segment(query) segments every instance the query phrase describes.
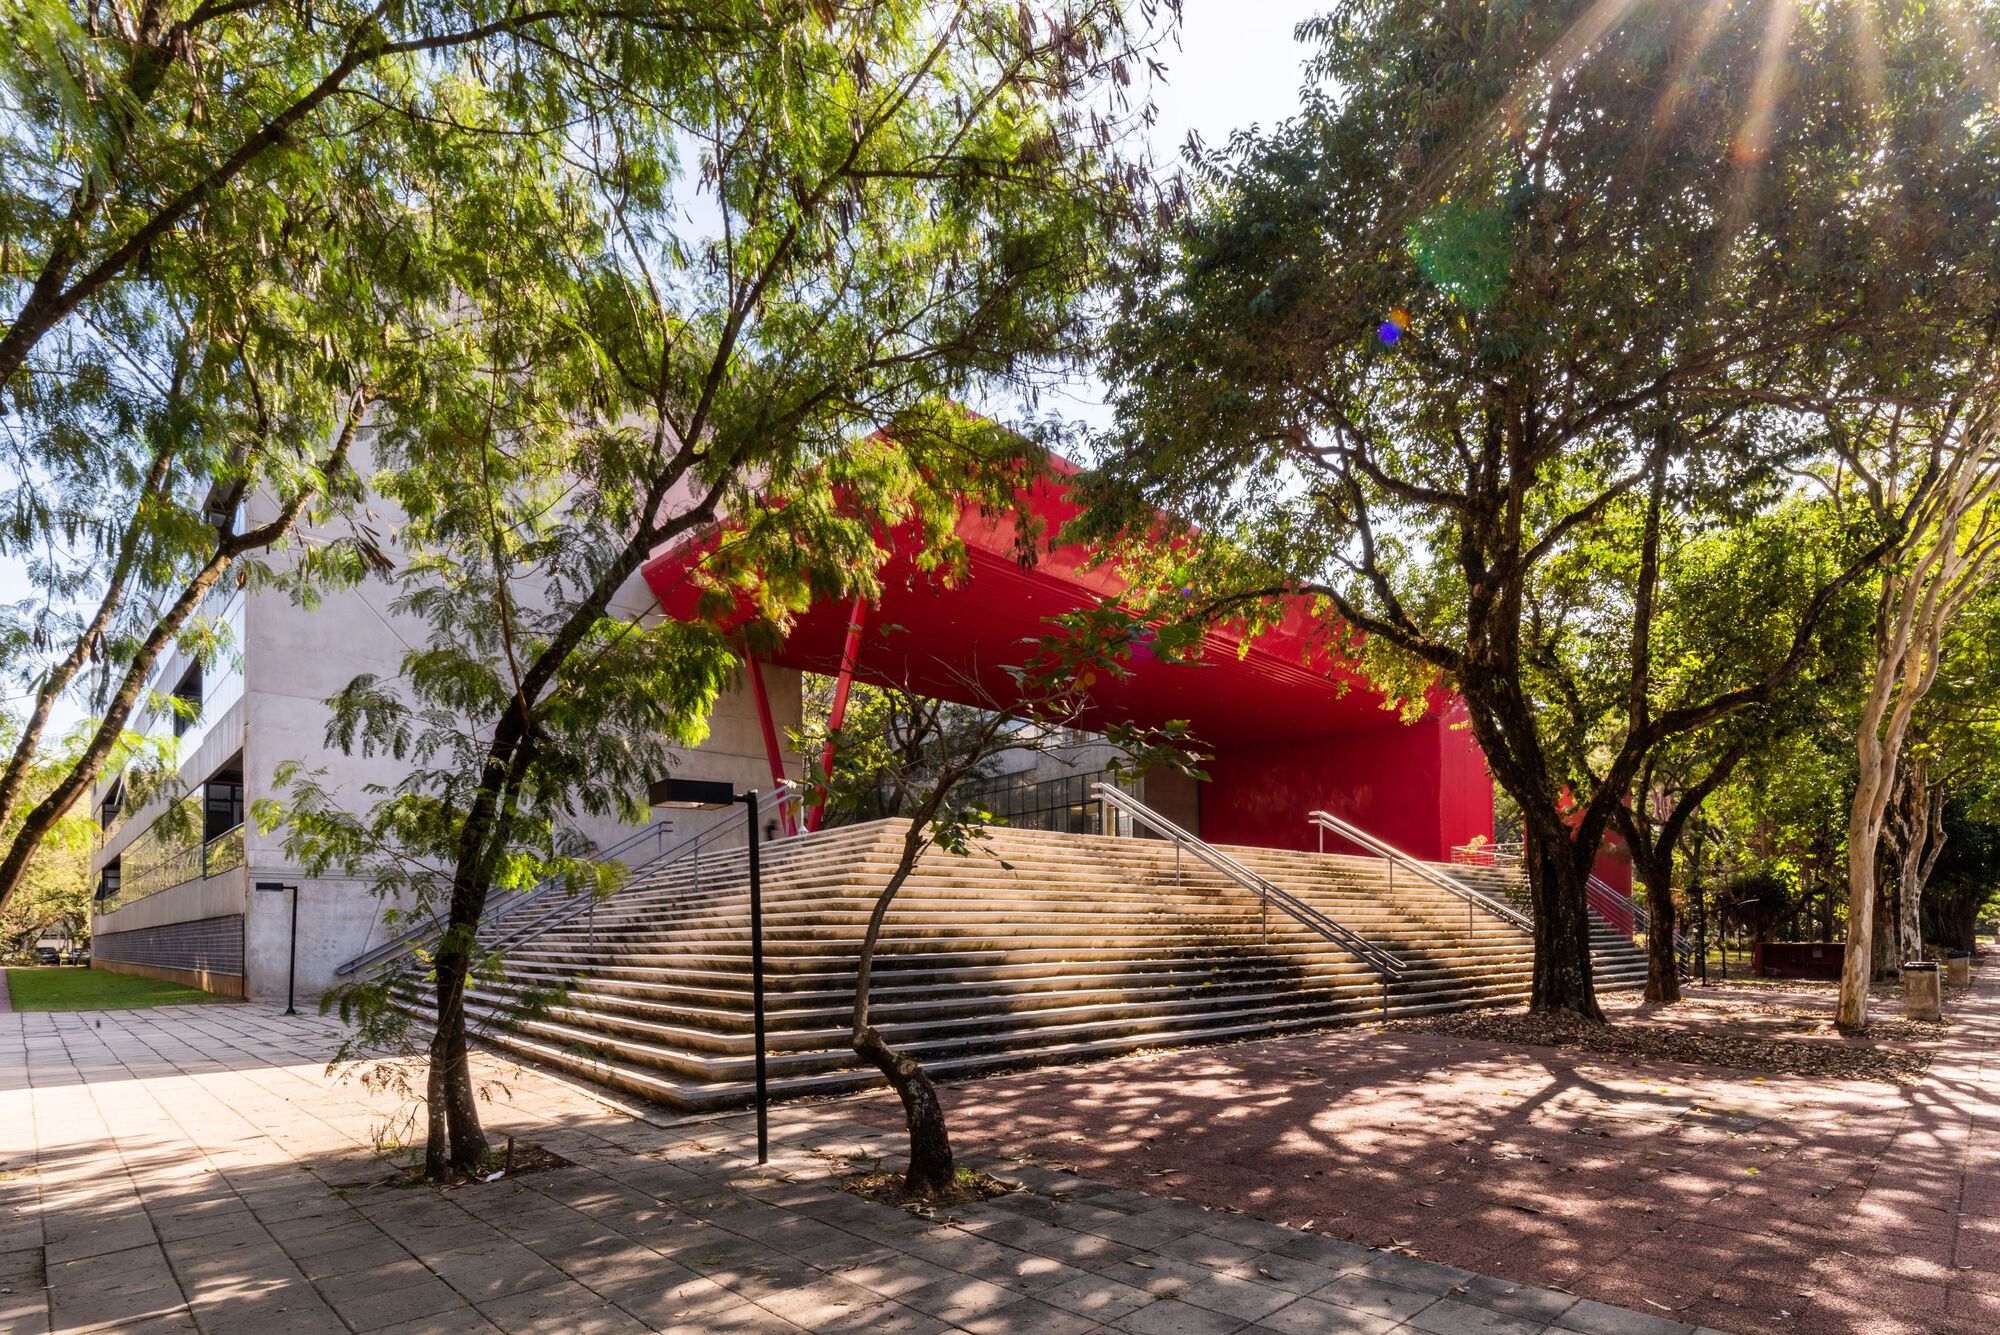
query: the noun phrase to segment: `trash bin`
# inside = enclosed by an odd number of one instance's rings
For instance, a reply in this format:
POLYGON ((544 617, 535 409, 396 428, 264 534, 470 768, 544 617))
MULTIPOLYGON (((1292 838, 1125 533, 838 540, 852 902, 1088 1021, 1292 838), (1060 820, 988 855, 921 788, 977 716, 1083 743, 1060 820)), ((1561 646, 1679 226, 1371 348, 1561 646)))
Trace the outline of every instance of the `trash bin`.
POLYGON ((1912 1020, 1937 1020, 1941 1018, 1941 991, 1939 966, 1933 961, 1908 961, 1901 965, 1905 996, 1905 1018, 1912 1020))
POLYGON ((1946 981, 1952 986, 1965 986, 1970 984, 1971 951, 1956 949, 1947 953, 1947 966, 1946 981))

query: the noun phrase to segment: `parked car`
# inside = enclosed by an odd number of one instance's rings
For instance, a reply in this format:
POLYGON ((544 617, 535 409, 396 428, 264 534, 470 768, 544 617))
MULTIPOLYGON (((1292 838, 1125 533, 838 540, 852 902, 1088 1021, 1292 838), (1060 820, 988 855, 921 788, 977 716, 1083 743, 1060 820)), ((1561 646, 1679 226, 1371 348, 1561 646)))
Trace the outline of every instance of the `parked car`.
POLYGON ((61 963, 61 953, 58 948, 50 946, 41 946, 36 948, 36 959, 39 964, 48 965, 57 965, 61 963))
POLYGON ((68 964, 86 966, 90 963, 90 952, 87 946, 79 946, 71 949, 68 954, 68 964))

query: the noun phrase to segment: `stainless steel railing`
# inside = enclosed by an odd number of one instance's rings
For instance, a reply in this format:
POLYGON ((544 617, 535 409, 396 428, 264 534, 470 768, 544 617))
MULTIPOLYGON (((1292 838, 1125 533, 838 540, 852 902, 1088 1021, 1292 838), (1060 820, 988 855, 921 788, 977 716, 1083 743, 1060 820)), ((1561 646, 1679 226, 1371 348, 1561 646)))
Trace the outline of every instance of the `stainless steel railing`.
MULTIPOLYGON (((486 933, 522 916, 536 905, 560 897, 553 907, 496 941, 489 942, 487 949, 498 950, 518 945, 595 908, 599 897, 589 894, 561 894, 564 879, 552 876, 532 887, 491 900, 479 926, 486 933)), ((651 825, 597 853, 597 861, 622 860, 629 862, 629 881, 690 856, 695 860, 695 889, 699 888, 699 859, 701 849, 739 826, 726 816, 700 830, 667 844, 670 827, 663 824, 651 825), (629 856, 650 844, 652 851, 636 860, 629 856)), ((441 912, 401 935, 342 964, 335 971, 337 976, 348 976, 386 962, 441 934, 449 916, 441 912)), ((759 796, 758 819, 802 802, 802 790, 790 782, 759 796)))
MULTIPOLYGON (((1593 873, 1587 879, 1593 906, 1606 901, 1631 917, 1633 935, 1651 941, 1651 914, 1638 895, 1622 893, 1593 873)), ((1683 977, 1693 977, 1696 951, 1693 941, 1679 930, 1674 930, 1672 942, 1672 952, 1683 977)), ((1599 916, 1615 922, 1599 907, 1599 916)))
POLYGON ((1388 984, 1402 975, 1406 966, 1395 956, 1214 848, 1125 792, 1106 782, 1094 785, 1097 798, 1135 823, 1150 829, 1175 844, 1177 861, 1182 851, 1260 898, 1265 933, 1268 937, 1268 913, 1273 906, 1317 934, 1349 951, 1381 978, 1385 995, 1388 984))
POLYGON ((1418 860, 1350 822, 1322 810, 1313 810, 1307 820, 1320 829, 1320 848, 1324 853, 1324 833, 1332 832, 1389 864, 1392 890, 1394 873, 1397 868, 1464 901, 1468 908, 1468 931, 1473 927, 1473 910, 1483 910, 1532 935, 1533 920, 1513 906, 1472 887, 1429 864, 1418 860))
MULTIPOLYGON (((1629 919, 1633 936, 1651 937, 1650 913, 1640 897, 1619 891, 1592 872, 1586 883, 1587 902, 1598 917, 1614 927, 1620 926, 1620 917, 1629 919)), ((1453 861, 1468 865, 1492 867, 1523 864, 1524 859, 1523 844, 1470 844, 1453 847, 1453 861)), ((1685 934, 1676 929, 1673 938, 1673 951, 1684 978, 1693 976, 1696 951, 1695 943, 1685 934)))

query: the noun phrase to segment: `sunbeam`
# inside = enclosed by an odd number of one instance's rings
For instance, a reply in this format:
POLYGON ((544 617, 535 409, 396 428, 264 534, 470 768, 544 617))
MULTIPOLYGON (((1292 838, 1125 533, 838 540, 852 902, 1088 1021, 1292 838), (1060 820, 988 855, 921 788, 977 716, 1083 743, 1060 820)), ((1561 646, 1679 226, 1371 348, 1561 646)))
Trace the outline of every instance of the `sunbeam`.
POLYGON ((1656 107, 1652 128, 1656 134, 1670 126, 1677 117, 1702 60, 1720 30, 1722 21, 1731 0, 1708 0, 1686 45, 1677 57, 1672 73, 1656 107))
POLYGON ((1730 151, 1735 172, 1731 182, 1724 234, 1733 238, 1740 232, 1762 178, 1762 169, 1771 144, 1779 104, 1790 72, 1786 56, 1798 14, 1794 0, 1774 0, 1767 18, 1755 74, 1743 122, 1730 151))

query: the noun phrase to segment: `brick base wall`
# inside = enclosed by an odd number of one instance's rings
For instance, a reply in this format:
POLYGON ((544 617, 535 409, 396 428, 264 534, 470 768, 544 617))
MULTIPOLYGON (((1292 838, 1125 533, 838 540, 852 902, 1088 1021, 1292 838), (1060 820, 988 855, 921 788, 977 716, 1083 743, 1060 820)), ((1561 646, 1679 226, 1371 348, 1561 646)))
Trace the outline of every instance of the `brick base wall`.
POLYGON ((175 981, 227 996, 244 996, 244 918, 239 914, 179 922, 155 927, 94 935, 91 944, 93 967, 175 981))

